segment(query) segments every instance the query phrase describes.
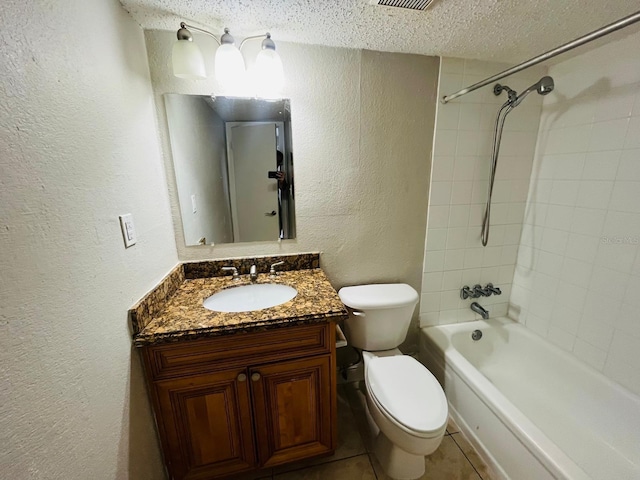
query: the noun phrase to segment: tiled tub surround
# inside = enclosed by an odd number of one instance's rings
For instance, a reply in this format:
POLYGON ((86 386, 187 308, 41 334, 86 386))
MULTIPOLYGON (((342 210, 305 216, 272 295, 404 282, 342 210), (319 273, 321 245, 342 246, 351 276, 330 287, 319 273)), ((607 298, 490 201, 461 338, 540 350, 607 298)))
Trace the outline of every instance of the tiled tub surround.
MULTIPOLYGON (((204 299, 222 289, 252 283, 245 274, 237 282, 229 276, 213 276, 205 278, 184 278, 186 271, 200 271, 210 267, 214 271, 219 271, 219 266, 192 267, 196 264, 179 265, 152 291, 129 311, 134 331, 134 344, 138 346, 220 335, 237 332, 276 327, 288 324, 300 324, 342 319, 347 314, 344 306, 324 273, 318 268, 306 268, 317 264, 317 254, 307 256, 308 264, 292 259, 285 267, 299 266, 303 269, 282 271, 273 279, 268 273, 259 273, 257 283, 278 283, 292 286, 299 292, 292 300, 274 307, 248 312, 215 312, 205 309, 202 303, 204 299), (182 283, 177 282, 182 277, 182 283)), ((285 257, 265 257, 261 259, 249 259, 248 265, 262 261, 266 266, 285 257)), ((245 264, 248 259, 220 260, 220 265, 245 264)), ((204 262, 210 265, 217 262, 204 262)))
MULTIPOLYGON (((522 225, 539 120, 541 96, 532 94, 508 116, 505 124, 494 189, 489 246, 482 247, 480 237, 482 218, 487 195, 494 124, 498 109, 506 99, 506 95, 496 96, 488 86, 446 104, 439 103, 437 109, 426 242, 420 308, 420 322, 422 326, 473 320, 478 316, 469 309, 471 301, 477 301, 489 310, 491 316, 506 315, 508 301, 522 225), (486 284, 490 282, 501 288, 504 294, 476 300, 461 300, 459 290, 464 285, 486 284)), ((505 64, 446 58, 442 58, 439 86, 439 98, 510 66, 505 64)), ((545 74, 545 68, 537 67, 505 79, 504 83, 519 92, 537 81, 545 74)))
POLYGON ((549 67, 549 74, 555 78, 556 90, 544 98, 536 156, 531 177, 531 185, 510 302, 510 315, 537 333, 636 393, 640 394, 640 199, 640 65, 639 58, 640 32, 549 67))

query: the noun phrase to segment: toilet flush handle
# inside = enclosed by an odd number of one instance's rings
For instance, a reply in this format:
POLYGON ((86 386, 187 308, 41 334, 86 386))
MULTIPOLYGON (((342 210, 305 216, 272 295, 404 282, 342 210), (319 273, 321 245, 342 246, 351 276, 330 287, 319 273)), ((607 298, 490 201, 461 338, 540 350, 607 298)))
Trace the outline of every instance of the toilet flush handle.
POLYGON ((352 314, 355 316, 362 316, 362 317, 366 316, 364 312, 355 310, 352 310, 352 314))

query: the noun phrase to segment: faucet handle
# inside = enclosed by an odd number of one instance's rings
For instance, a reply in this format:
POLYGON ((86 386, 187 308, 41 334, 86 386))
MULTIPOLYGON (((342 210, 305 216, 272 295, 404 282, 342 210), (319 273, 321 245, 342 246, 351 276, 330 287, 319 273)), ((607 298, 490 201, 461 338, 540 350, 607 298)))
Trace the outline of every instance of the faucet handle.
POLYGON ((275 263, 270 266, 270 277, 272 277, 272 278, 277 276, 278 272, 276 272, 275 267, 282 265, 286 262, 283 261, 280 261, 275 263))
POLYGON ((233 266, 225 266, 221 268, 221 270, 226 271, 232 271, 233 277, 232 275, 233 280, 239 280, 239 274, 237 268, 233 266))
POLYGON ((492 283, 488 283, 485 288, 485 291, 489 292, 489 295, 493 294, 497 295, 501 295, 502 293, 501 289, 498 287, 494 287, 492 283))
POLYGON ((486 289, 483 289, 481 285, 477 284, 473 287, 473 291, 475 296, 472 298, 478 298, 481 296, 487 296, 487 297, 491 295, 491 292, 486 289))
POLYGON ((461 299, 465 300, 468 298, 477 298, 474 293, 467 284, 460 291, 460 295, 461 299))

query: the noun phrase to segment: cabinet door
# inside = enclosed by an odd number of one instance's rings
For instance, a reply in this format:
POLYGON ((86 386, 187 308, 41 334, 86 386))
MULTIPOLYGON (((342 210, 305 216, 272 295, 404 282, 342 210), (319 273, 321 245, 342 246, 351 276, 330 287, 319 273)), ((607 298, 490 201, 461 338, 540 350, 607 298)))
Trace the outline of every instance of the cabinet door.
POLYGON ((165 459, 172 479, 208 479, 214 476, 231 474, 255 468, 256 464, 248 380, 245 369, 234 369, 204 375, 156 382, 155 387, 160 412, 158 421, 165 445, 165 459))
POLYGON ((269 467, 300 459, 332 452, 335 448, 333 436, 335 410, 332 400, 331 354, 253 367, 250 369, 256 431, 260 461, 261 465, 269 467))

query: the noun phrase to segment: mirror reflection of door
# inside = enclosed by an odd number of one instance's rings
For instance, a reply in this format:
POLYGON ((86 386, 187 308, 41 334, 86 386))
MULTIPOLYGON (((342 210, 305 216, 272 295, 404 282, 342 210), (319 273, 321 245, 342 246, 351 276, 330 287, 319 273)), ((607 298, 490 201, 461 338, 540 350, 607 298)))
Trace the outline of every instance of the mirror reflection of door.
POLYGON ((226 126, 229 168, 230 194, 234 235, 235 241, 269 241, 279 237, 280 227, 277 180, 269 177, 269 172, 277 169, 278 128, 283 128, 281 122, 227 122, 226 126))

